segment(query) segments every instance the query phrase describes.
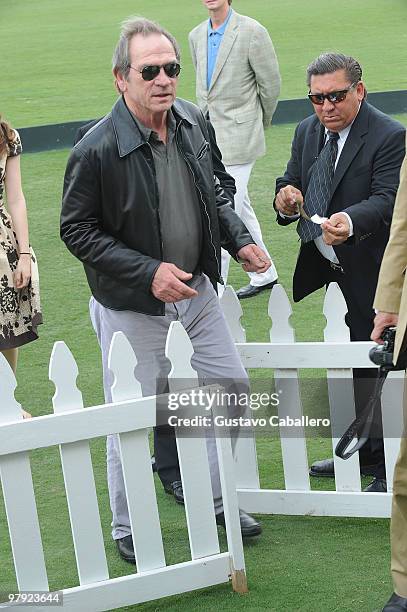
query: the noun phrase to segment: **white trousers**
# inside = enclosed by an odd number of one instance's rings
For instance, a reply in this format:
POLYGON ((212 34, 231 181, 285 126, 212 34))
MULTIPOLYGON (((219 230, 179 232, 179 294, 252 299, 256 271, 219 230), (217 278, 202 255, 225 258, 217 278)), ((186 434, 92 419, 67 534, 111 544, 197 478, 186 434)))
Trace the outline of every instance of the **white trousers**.
MULTIPOLYGON (((171 322, 179 320, 187 331, 194 349, 191 365, 196 370, 201 384, 211 384, 221 380, 222 385, 227 384, 226 392, 231 393, 248 393, 248 379, 221 310, 217 296, 209 280, 205 275, 195 276, 191 284, 199 293, 195 298, 171 304, 166 304, 165 316, 151 316, 131 311, 117 311, 106 308, 92 297, 90 301, 90 316, 98 339, 102 354, 104 393, 106 402, 111 402, 112 374, 107 366, 108 353, 112 337, 115 331, 122 331, 129 341, 137 357, 136 376, 141 383, 143 396, 166 392, 165 388, 157 388, 157 386, 164 385, 171 366, 164 353, 167 334, 171 322)), ((112 512, 112 538, 117 539, 129 535, 131 531, 119 450, 117 435, 110 435, 107 439, 107 470, 110 504, 112 512)), ((206 439, 215 512, 221 512, 223 508, 216 445, 213 430, 206 430, 206 439)), ((245 410, 230 401, 227 414, 232 417, 242 416, 245 410)), ((236 439, 232 436, 232 444, 234 448, 236 439)))
MULTIPOLYGON (((260 225, 258 221, 250 201, 248 191, 248 185, 254 162, 252 163, 225 166, 226 170, 235 180, 236 185, 235 204, 235 210, 249 231, 257 245, 262 248, 269 258, 272 259, 263 241, 260 225)), ((252 272, 248 274, 250 278, 250 284, 254 286, 262 286, 276 280, 278 275, 275 267, 273 263, 270 268, 265 272, 260 274, 252 272)), ((221 267, 221 272, 226 286, 231 255, 222 248, 221 267)))

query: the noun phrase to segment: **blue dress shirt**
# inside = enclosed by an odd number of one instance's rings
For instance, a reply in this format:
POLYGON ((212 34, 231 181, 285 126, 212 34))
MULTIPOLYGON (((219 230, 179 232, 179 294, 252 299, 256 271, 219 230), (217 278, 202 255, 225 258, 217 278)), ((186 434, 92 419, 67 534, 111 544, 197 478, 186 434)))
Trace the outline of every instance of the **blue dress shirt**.
POLYGON ((226 28, 232 13, 231 7, 226 19, 220 27, 214 30, 212 27, 211 20, 208 20, 208 30, 207 53, 207 88, 209 89, 220 45, 226 28))

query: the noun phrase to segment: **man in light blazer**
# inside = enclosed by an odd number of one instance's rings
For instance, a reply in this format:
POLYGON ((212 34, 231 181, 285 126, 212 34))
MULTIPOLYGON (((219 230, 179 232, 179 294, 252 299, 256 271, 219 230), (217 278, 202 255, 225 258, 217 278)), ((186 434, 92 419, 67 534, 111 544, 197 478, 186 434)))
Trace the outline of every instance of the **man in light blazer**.
MULTIPOLYGON (((385 327, 392 326, 397 326, 394 356, 394 362, 396 362, 400 352, 406 346, 407 314, 407 278, 406 274, 407 264, 407 157, 405 157, 401 170, 399 190, 397 194, 389 241, 382 262, 374 304, 378 312, 375 318, 371 339, 377 342, 382 342, 380 337, 385 327)), ((406 437, 407 411, 407 386, 406 384, 404 394, 405 431, 402 438, 399 457, 395 468, 391 525, 391 541, 392 553, 391 564, 394 592, 390 599, 384 608, 383 612, 407 611, 407 441, 406 437)))
MULTIPOLYGON (((272 42, 266 29, 255 20, 237 13, 230 7, 232 0, 201 0, 209 12, 209 18, 192 30, 189 35, 189 40, 193 63, 196 71, 196 95, 198 105, 205 115, 209 114, 227 172, 234 177, 236 184, 235 209, 258 245, 269 255, 264 244, 260 227, 248 195, 248 184, 252 168, 257 158, 266 153, 264 130, 270 125, 280 91, 280 77, 278 63, 272 42)), ((272 264, 267 272, 260 274, 249 273, 250 284, 237 292, 239 299, 251 297, 266 289, 272 288, 278 278, 276 268, 272 264)), ((223 249, 221 267, 223 279, 226 283, 231 256, 223 249)))

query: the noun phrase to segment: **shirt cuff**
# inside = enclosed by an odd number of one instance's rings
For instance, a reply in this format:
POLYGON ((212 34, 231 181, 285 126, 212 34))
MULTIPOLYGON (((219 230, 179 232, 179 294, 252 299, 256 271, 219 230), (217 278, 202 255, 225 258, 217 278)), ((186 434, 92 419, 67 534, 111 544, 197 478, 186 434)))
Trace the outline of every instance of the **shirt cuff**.
POLYGON ((281 218, 288 219, 292 219, 294 220, 299 218, 300 216, 300 214, 290 215, 286 215, 284 214, 280 211, 278 211, 278 213, 281 218))
POLYGON ((350 237, 354 235, 353 227, 353 223, 351 218, 348 213, 347 213, 343 211, 342 210, 342 214, 344 214, 348 220, 349 224, 350 231, 349 232, 349 236, 347 237, 350 237))

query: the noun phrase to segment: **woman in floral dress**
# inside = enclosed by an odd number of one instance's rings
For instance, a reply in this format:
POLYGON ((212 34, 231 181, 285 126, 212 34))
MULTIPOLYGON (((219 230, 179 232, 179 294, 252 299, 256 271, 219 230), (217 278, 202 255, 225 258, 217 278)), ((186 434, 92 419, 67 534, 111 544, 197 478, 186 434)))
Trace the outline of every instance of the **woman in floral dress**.
MULTIPOLYGON (((19 347, 38 338, 37 326, 43 322, 40 307, 38 273, 35 255, 29 245, 29 238, 26 205, 21 185, 20 156, 22 149, 19 135, 0 117, 0 350, 6 358, 14 372, 16 372, 18 351, 19 347)), ((23 416, 30 416, 27 412, 23 416)))

